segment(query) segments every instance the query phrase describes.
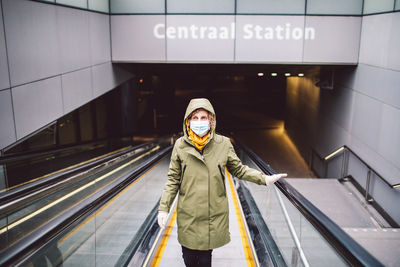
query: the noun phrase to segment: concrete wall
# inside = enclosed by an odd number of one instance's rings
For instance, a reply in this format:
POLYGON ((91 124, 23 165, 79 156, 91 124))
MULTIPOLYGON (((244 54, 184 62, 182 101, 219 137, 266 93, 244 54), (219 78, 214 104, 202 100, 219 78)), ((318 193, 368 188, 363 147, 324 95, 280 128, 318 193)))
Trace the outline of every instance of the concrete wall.
POLYGON ((37 130, 51 122, 110 90, 131 77, 130 74, 111 64, 110 31, 109 15, 49 4, 22 0, 1 0, 0 29, 0 149, 5 147, 37 130))
MULTIPOLYGON (((385 14, 364 16, 362 20, 362 31, 358 67, 343 69, 335 74, 335 86, 333 90, 324 90, 314 86, 313 82, 307 78, 289 78, 287 85, 287 115, 286 128, 297 144, 305 158, 309 159, 310 149, 314 148, 321 156, 325 156, 343 145, 347 145, 373 168, 392 184, 400 183, 400 56, 400 37, 398 30, 400 26, 400 13, 389 13, 385 14)), ((396 205, 400 200, 400 189, 391 189, 375 177, 372 177, 371 194, 380 205, 400 223, 400 211, 396 205)), ((350 161, 349 171, 365 188, 366 169, 354 160, 350 161)))

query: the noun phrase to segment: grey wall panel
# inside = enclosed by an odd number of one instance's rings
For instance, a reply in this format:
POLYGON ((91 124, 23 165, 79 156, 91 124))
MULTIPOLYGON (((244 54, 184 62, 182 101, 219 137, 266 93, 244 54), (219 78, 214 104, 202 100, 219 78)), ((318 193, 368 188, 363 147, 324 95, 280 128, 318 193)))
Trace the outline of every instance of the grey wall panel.
POLYGON ((91 10, 95 10, 103 12, 107 12, 108 13, 110 9, 109 8, 109 0, 88 0, 88 8, 91 10))
POLYGON ((236 22, 237 28, 236 32, 237 36, 236 47, 235 60, 239 62, 301 62, 303 50, 303 37, 305 36, 304 27, 304 16, 236 16, 236 22), (278 32, 276 29, 280 29, 278 32))
POLYGON ((400 169, 400 159, 399 155, 400 141, 400 109, 398 109, 388 105, 383 105, 382 110, 382 116, 381 123, 379 126, 380 131, 379 136, 378 148, 378 152, 384 157, 394 164, 396 167, 400 169))
POLYGON ((170 13, 235 13, 235 0, 221 0, 217 1, 213 0, 167 0, 167 12, 170 13))
POLYGON ((86 0, 56 0, 56 3, 67 5, 75 7, 86 8, 88 8, 88 1, 86 0))
POLYGON ((354 115, 352 123, 352 134, 359 138, 363 142, 369 146, 373 149, 377 150, 378 146, 379 134, 379 125, 381 124, 382 108, 382 103, 379 102, 372 98, 356 92, 355 96, 354 111, 354 115))
POLYGON ((7 43, 12 86, 18 85, 58 74, 60 72, 59 65, 59 53, 57 37, 56 10, 56 6, 43 3, 29 1, 15 0, 3 0, 3 8, 6 36, 7 43))
POLYGON ((111 2, 110 0, 110 5, 111 13, 123 13, 127 14, 132 13, 164 13, 165 11, 165 0, 145 0, 147 1, 139 0, 112 0, 111 2))
POLYGON ((388 48, 388 55, 389 55, 387 67, 395 70, 400 71, 400 36, 399 32, 400 26, 400 12, 396 12, 391 14, 392 18, 392 21, 390 29, 390 36, 388 48))
POLYGON ((237 0, 237 13, 264 14, 304 14, 305 10, 305 0, 282 0, 278 1, 272 0, 237 0))
POLYGON ((0 6, 0 90, 3 89, 8 88, 10 87, 9 74, 7 58, 6 46, 5 41, 3 24, 2 11, 1 4, 0 6))
POLYGON ((107 63, 98 65, 92 67, 93 91, 93 99, 113 89, 120 84, 133 77, 133 75, 117 66, 114 66, 110 63, 107 63))
POLYGON ((62 95, 61 88, 61 76, 55 77, 24 85, 12 88, 12 93, 17 135, 17 140, 40 128, 63 115, 62 95))
POLYGON ((364 0, 364 5, 363 14, 370 14, 382 12, 393 11, 394 4, 394 0, 364 0))
POLYGON ((351 63, 355 64, 358 62, 359 42, 361 27, 361 17, 348 17, 306 16, 306 27, 314 28, 316 34, 315 39, 304 40, 304 62, 327 63, 351 63))
POLYGON ((0 126, 1 124, 0 131, 0 149, 1 149, 12 143, 16 141, 14 122, 13 110, 12 109, 12 101, 11 94, 10 90, 2 90, 4 91, 0 91, 0 126))
POLYGON ((76 9, 57 6, 57 24, 61 63, 61 71, 63 73, 90 66, 90 51, 89 28, 89 12, 76 9))
POLYGON ((89 14, 89 21, 90 29, 89 27, 90 41, 90 46, 91 64, 94 65, 106 62, 111 60, 110 37, 110 26, 109 17, 110 16, 91 12, 89 14))
POLYGON ((126 16, 121 15, 119 16, 111 16, 111 28, 112 50, 112 57, 113 61, 165 61, 165 38, 157 39, 154 34, 154 28, 158 25, 165 25, 165 16, 161 15, 136 15, 126 16))
POLYGON ((328 155, 340 147, 346 144, 350 144, 351 137, 348 131, 347 131, 340 125, 331 119, 327 117, 320 117, 318 126, 315 140, 311 140, 315 149, 320 155, 324 157, 328 155))
POLYGON ((107 92, 114 87, 115 83, 115 79, 114 78, 112 64, 110 63, 105 63, 100 65, 92 66, 92 67, 93 91, 93 97, 95 98, 107 92))
MULTIPOLYGON (((167 17, 167 28, 176 29, 177 34, 171 35, 175 38, 167 38, 167 61, 204 62, 233 62, 234 48, 234 33, 235 29, 234 24, 234 16, 190 15, 171 15, 167 17), (178 26, 189 30, 188 38, 180 38, 178 26), (192 26, 198 27, 193 34, 190 34, 192 26), (222 32, 224 32, 223 38, 219 38, 223 35, 222 32), (202 34, 202 26, 204 30, 202 34)), ((181 37, 185 36, 183 33, 181 37)))
POLYGON ((387 66, 388 54, 388 47, 390 36, 390 27, 392 18, 392 14, 384 14, 380 15, 366 16, 362 18, 362 31, 360 43, 360 51, 359 62, 371 65, 383 67, 387 66))
POLYGON ((352 134, 349 147, 360 157, 369 165, 379 173, 386 179, 391 183, 400 183, 400 169, 387 159, 377 152, 377 150, 366 144, 356 136, 352 134))
POLYGON ((362 15, 363 0, 338 0, 334 1, 326 0, 307 0, 307 14, 329 14, 338 15, 342 14, 351 15, 362 15))
POLYGON ((62 75, 62 85, 64 114, 66 114, 86 103, 90 101, 93 96, 92 83, 92 79, 91 67, 86 69, 81 70, 74 72, 72 72, 62 75))
POLYGON ((322 103, 321 102, 321 106, 328 106, 329 108, 326 114, 328 116, 347 131, 350 131, 351 127, 352 117, 352 113, 354 97, 355 92, 352 90, 337 86, 334 90, 325 92, 329 95, 326 102, 322 103))
POLYGON ((399 88, 400 80, 400 72, 368 65, 363 64, 359 64, 356 73, 356 78, 354 86, 354 90, 358 91, 365 94, 377 99, 380 101, 398 108, 400 108, 400 92, 399 88))

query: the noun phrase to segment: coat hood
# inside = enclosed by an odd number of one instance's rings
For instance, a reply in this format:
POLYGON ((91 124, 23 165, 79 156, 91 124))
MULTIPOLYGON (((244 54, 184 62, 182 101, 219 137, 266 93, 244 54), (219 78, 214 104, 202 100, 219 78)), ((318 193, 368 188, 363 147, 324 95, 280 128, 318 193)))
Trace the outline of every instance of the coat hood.
POLYGON ((190 101, 186 110, 183 121, 183 129, 184 137, 186 140, 190 140, 188 138, 188 134, 186 129, 186 125, 185 123, 190 114, 194 111, 200 108, 204 109, 208 111, 213 114, 213 118, 214 119, 210 120, 210 126, 211 130, 210 141, 213 137, 215 132, 216 124, 216 117, 214 109, 212 105, 208 99, 204 98, 195 98, 190 101))

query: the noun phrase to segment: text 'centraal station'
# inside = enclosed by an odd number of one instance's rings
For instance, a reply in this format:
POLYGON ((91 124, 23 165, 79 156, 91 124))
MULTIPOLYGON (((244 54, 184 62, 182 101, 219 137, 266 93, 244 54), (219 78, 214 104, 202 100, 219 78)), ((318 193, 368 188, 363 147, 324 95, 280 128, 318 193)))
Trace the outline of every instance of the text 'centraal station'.
POLYGON ((153 29, 154 36, 158 39, 211 39, 218 39, 222 40, 231 39, 236 39, 236 36, 248 40, 254 39, 257 40, 314 40, 316 35, 315 29, 312 27, 293 27, 289 22, 282 25, 266 26, 255 24, 244 24, 243 27, 237 28, 235 23, 233 22, 226 26, 207 26, 199 25, 167 26, 162 23, 156 24, 153 29))

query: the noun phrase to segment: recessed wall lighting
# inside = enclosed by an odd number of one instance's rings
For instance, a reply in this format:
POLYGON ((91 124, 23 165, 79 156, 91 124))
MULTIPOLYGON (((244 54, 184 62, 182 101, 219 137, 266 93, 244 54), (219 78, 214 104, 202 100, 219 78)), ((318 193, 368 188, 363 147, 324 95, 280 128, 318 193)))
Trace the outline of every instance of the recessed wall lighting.
POLYGON ((298 73, 299 78, 300 77, 303 77, 304 75, 304 73, 298 73))
POLYGON ((291 76, 291 74, 289 73, 285 73, 286 78, 287 77, 291 76))
POLYGON ((276 77, 277 75, 278 74, 274 72, 270 74, 272 75, 270 76, 276 77))
POLYGON ((259 78, 260 77, 264 76, 264 73, 260 72, 258 74, 259 78))

